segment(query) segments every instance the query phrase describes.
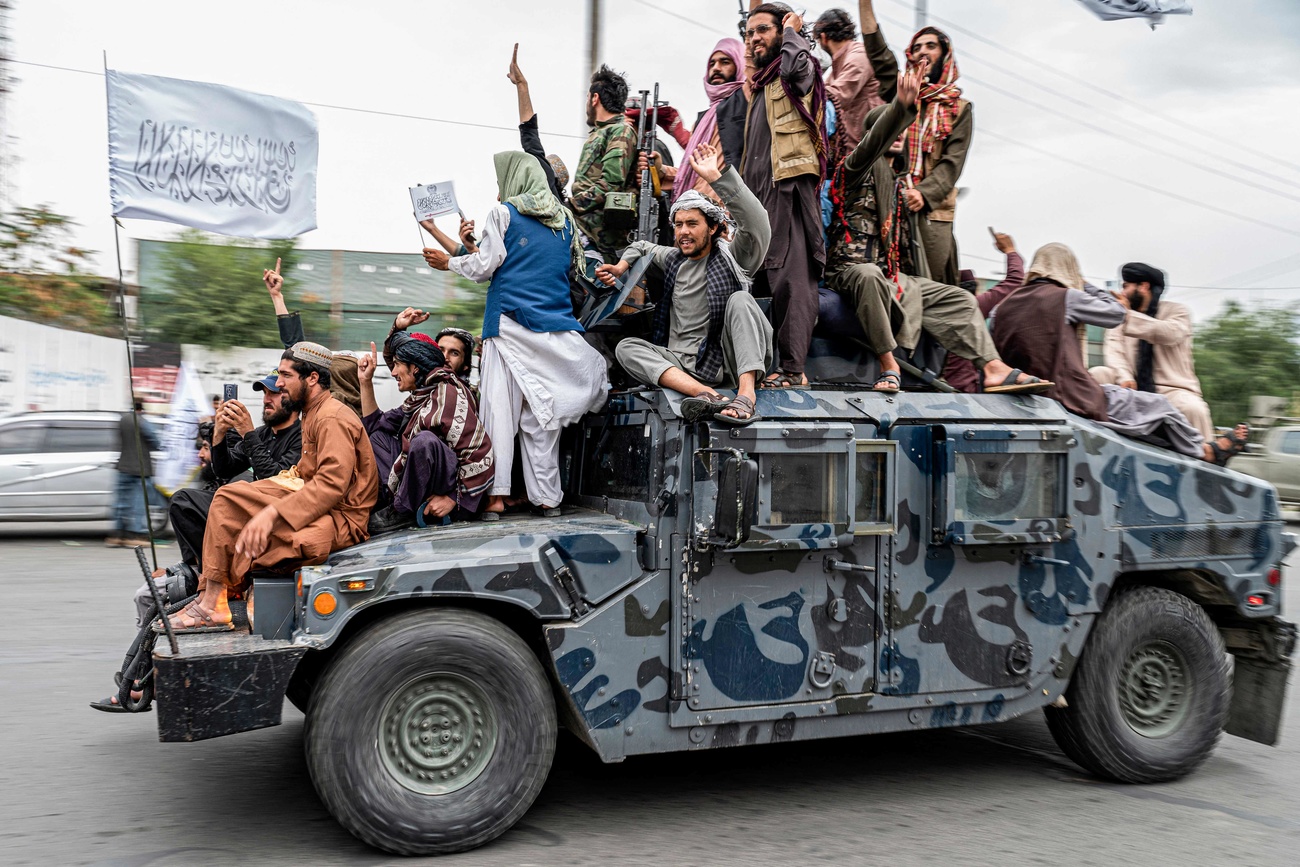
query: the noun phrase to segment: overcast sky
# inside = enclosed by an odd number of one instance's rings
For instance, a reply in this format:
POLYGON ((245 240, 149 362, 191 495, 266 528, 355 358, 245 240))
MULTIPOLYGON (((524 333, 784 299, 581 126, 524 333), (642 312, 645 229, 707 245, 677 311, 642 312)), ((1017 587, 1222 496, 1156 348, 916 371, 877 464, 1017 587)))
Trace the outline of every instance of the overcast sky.
MULTIPOLYGON (((1111 279, 1122 262, 1138 258, 1165 269, 1177 287, 1172 294, 1204 319, 1232 296, 1250 304, 1300 300, 1300 4, 1293 0, 1195 0, 1193 16, 1172 18, 1154 31, 1138 20, 1103 23, 1073 0, 930 0, 931 23, 950 29, 965 95, 975 105, 975 140, 963 177, 956 229, 965 267, 996 277, 1002 270, 985 227, 1011 232, 1026 256, 1043 243, 1061 240, 1074 248, 1092 279, 1111 279)), ((466 213, 481 219, 496 198, 490 154, 518 146, 515 94, 504 73, 516 40, 548 147, 575 168, 585 129, 582 112, 587 72, 587 0, 481 0, 469 4, 407 0, 227 0, 215 5, 167 0, 16 0, 10 23, 12 57, 22 61, 98 72, 106 49, 110 67, 127 71, 215 82, 307 102, 321 126, 317 229, 301 238, 303 247, 418 252, 406 186, 452 178, 466 213), (499 127, 495 129, 344 110, 338 106, 499 127)), ((80 222, 76 243, 100 251, 95 266, 105 274, 113 269, 103 77, 16 63, 7 119, 16 203, 48 205, 80 222)), ((703 65, 717 38, 735 34, 735 0, 604 0, 601 58, 627 74, 633 91, 660 81, 662 94, 690 118, 704 106, 703 65)), ((876 0, 886 39, 900 49, 914 30, 911 0, 876 0)), ((176 232, 168 223, 125 221, 125 238, 167 238, 176 232)), ((829 4, 804 7, 812 19, 829 4)))

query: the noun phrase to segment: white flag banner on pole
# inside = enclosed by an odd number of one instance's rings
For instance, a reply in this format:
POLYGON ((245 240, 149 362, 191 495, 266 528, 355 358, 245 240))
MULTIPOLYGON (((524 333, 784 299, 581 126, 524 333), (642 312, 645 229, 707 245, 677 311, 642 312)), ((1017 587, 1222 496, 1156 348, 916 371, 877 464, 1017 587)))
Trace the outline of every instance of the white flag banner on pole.
POLYGON ((195 442, 199 422, 202 417, 211 413, 211 407, 192 366, 183 361, 176 381, 171 403, 171 414, 161 445, 166 456, 155 474, 155 484, 170 495, 190 481, 198 463, 195 442))
POLYGON ((1115 20, 1129 18, 1146 18, 1153 28, 1162 21, 1164 15, 1184 14, 1189 15, 1193 12, 1188 0, 1078 0, 1086 7, 1103 20, 1115 20))
POLYGON ((107 70, 110 189, 114 216, 166 221, 238 237, 269 239, 291 238, 316 228, 316 183, 318 136, 315 116, 300 103, 214 84, 107 70))

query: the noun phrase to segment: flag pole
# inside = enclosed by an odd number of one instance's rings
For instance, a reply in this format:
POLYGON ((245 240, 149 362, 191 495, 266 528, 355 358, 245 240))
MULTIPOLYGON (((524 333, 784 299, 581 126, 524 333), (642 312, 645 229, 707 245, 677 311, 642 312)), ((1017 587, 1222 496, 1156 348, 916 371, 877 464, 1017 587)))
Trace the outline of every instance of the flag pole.
MULTIPOLYGON (((148 536, 154 569, 158 569, 156 545, 153 533, 148 492, 148 481, 143 473, 144 466, 149 455, 144 451, 139 415, 135 410, 135 397, 133 377, 133 358, 127 314, 127 297, 123 274, 120 240, 121 222, 113 215, 117 275, 119 311, 126 354, 130 408, 137 452, 141 471, 140 480, 144 509, 146 532, 148 536)), ((108 78, 107 53, 103 50, 103 59, 106 93, 106 111, 108 103, 108 78)))

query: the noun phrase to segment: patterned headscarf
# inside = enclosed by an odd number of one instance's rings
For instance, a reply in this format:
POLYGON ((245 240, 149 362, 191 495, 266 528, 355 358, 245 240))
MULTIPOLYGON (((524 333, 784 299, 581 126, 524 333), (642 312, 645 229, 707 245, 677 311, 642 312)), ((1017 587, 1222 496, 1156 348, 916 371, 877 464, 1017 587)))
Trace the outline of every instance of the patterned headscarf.
POLYGON ((909 186, 914 186, 926 177, 925 155, 933 152, 937 146, 949 136, 959 114, 961 90, 956 83, 959 75, 951 42, 947 35, 933 27, 925 27, 918 31, 909 43, 907 57, 909 68, 917 63, 911 52, 911 47, 922 34, 934 34, 945 51, 939 76, 931 84, 928 76, 921 89, 917 102, 917 116, 904 135, 904 147, 907 163, 906 179, 909 186))
POLYGON ((705 70, 704 83, 710 106, 699 119, 684 149, 686 155, 674 181, 673 190, 674 199, 694 187, 697 175, 690 161, 690 156, 699 145, 710 143, 717 129, 716 112, 721 102, 743 86, 745 80, 744 45, 739 39, 730 37, 719 40, 709 57, 719 52, 726 54, 735 63, 736 77, 733 81, 720 84, 710 84, 708 80, 708 63, 705 70))
POLYGON ((507 151, 494 154, 494 165, 497 177, 499 198, 502 204, 510 204, 522 215, 533 217, 555 233, 569 232, 571 240, 571 262, 576 272, 583 269, 583 253, 574 217, 568 208, 564 207, 552 192, 539 162, 532 156, 521 151, 507 151))

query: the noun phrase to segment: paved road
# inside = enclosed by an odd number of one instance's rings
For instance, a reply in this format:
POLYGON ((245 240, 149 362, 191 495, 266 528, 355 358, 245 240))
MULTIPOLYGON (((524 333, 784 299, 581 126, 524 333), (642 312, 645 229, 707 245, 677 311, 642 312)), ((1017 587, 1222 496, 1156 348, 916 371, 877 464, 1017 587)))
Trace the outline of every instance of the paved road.
MULTIPOLYGON (((1282 745, 1273 749, 1226 736, 1206 766, 1179 783, 1139 788, 1091 780, 1057 751, 1038 714, 995 726, 627 760, 623 765, 604 766, 572 739, 563 738, 549 782, 523 822, 493 845, 440 863, 471 865, 555 865, 898 864, 1296 865, 1300 848, 1300 691, 1293 688, 1282 745)), ((85 702, 106 695, 132 632, 131 594, 140 580, 131 551, 105 550, 97 537, 47 529, 38 539, 0 528, 0 696, 0 863, 53 865, 409 864, 365 847, 337 826, 314 796, 301 753, 302 717, 288 705, 282 727, 189 745, 157 743, 153 715, 111 716, 90 711, 85 702)), ((159 549, 170 560, 175 546, 159 549)))

